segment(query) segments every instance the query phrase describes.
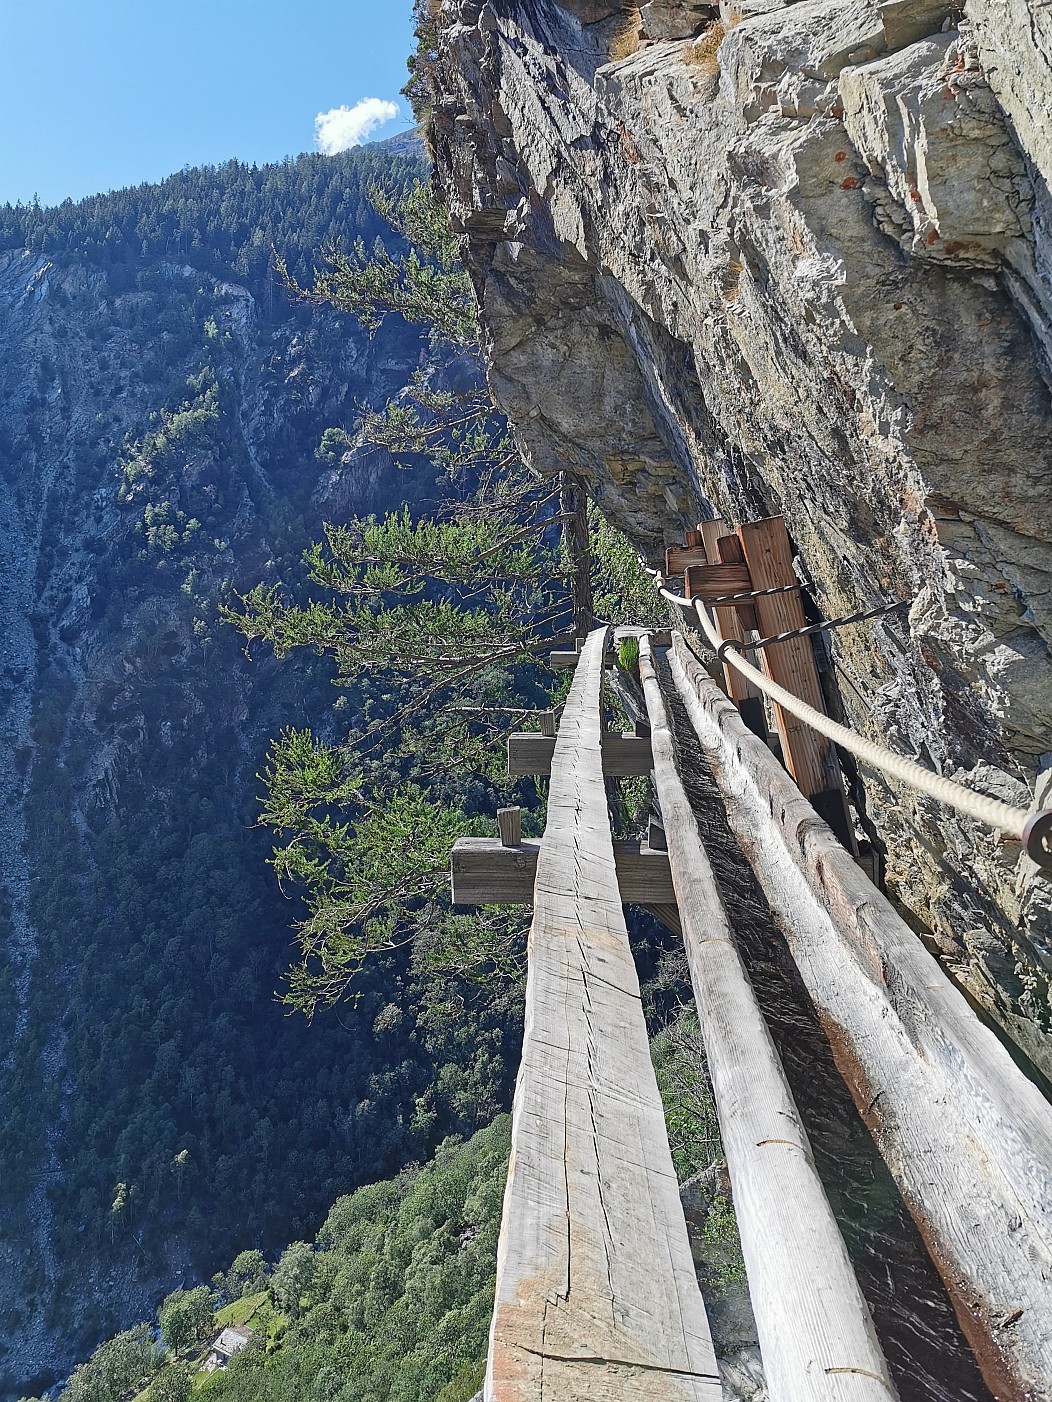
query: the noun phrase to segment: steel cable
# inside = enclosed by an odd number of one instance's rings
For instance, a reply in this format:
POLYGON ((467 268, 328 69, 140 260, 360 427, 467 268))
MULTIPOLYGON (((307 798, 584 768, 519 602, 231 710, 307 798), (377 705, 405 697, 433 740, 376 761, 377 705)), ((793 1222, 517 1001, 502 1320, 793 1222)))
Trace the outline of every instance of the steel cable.
POLYGON ((1045 871, 1052 871, 1052 809, 1030 811, 993 799, 937 774, 838 723, 793 695, 742 656, 733 642, 725 642, 700 600, 687 600, 667 589, 663 574, 643 564, 649 575, 653 578, 662 597, 695 616, 707 640, 722 659, 752 681, 764 693, 803 722, 867 764, 971 818, 1019 839, 1032 860, 1045 871))

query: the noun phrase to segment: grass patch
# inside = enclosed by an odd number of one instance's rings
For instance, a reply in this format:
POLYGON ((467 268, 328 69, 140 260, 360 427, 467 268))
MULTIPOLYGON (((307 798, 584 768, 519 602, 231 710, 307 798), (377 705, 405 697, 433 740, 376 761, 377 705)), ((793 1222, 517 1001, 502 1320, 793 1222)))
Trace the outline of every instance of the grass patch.
POLYGON ((247 1325, 268 1299, 267 1290, 253 1295, 246 1296, 225 1306, 217 1312, 215 1318, 217 1330, 230 1326, 247 1325))

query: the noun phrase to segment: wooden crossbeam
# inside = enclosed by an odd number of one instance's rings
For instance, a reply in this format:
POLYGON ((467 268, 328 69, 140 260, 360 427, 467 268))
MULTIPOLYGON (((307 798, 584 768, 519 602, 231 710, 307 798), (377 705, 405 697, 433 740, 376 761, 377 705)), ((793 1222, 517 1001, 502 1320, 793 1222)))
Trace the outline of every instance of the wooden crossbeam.
POLYGON ((689 566, 684 573, 684 597, 691 599, 697 598, 707 603, 723 596, 749 591, 753 587, 748 567, 743 564, 717 563, 689 566))
POLYGON ((510 1171, 505 1195, 485 1393, 488 1402, 592 1402, 614 1398, 645 1402, 720 1402, 722 1390, 681 1209, 618 886, 602 768, 600 704, 606 637, 601 629, 587 639, 562 717, 551 781, 546 832, 538 861, 528 974, 523 1058, 515 1092, 510 1171))
POLYGON ((579 660, 579 655, 576 651, 556 650, 549 654, 549 666, 554 670, 575 670, 579 660))
MULTIPOLYGON (((533 904, 537 866, 542 843, 540 839, 523 839, 517 847, 507 847, 499 839, 468 837, 458 839, 453 849, 451 867, 453 904, 475 906, 491 904, 533 904)), ((615 842, 613 846, 618 886, 622 904, 673 905, 675 900, 668 855, 638 842, 615 842)))
MULTIPOLYGON (((636 776, 648 774, 652 764, 649 738, 626 734, 608 734, 603 737, 601 750, 604 774, 611 776, 636 776)), ((508 737, 508 771, 511 776, 541 776, 551 774, 557 739, 534 732, 514 733, 508 737)))

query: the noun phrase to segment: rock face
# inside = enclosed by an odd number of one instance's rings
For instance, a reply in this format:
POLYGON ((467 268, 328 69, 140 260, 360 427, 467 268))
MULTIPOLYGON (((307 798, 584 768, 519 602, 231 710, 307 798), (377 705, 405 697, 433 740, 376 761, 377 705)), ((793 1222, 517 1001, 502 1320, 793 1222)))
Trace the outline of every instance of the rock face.
MULTIPOLYGON (((962 7, 931 0, 746 0, 739 4, 651 3, 641 10, 609 0, 446 0, 431 139, 440 177, 482 305, 493 389, 539 473, 572 467, 604 510, 649 555, 704 515, 740 521, 783 512, 826 618, 902 597, 913 601, 908 620, 847 627, 831 635, 833 703, 853 727, 974 786, 1025 806, 1048 787, 1052 745, 1052 409, 1050 400, 1052 13, 1034 0, 976 0, 962 7)), ((868 771, 858 791, 865 822, 885 848, 888 885, 971 990, 1046 1073, 1052 1073, 1050 888, 1016 847, 868 771)))

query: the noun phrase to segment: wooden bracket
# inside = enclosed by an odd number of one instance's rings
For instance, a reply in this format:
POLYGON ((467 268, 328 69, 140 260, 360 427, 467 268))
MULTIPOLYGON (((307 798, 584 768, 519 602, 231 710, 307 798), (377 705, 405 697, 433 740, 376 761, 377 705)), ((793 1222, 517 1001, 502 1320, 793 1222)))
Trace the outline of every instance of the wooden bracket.
POLYGON ((670 577, 683 574, 688 567, 695 566, 702 566, 709 563, 704 546, 700 544, 690 547, 677 545, 668 547, 665 554, 665 575, 670 577))
POLYGON ((684 573, 684 596, 688 599, 696 598, 707 603, 724 596, 750 591, 753 587, 749 571, 745 564, 727 563, 688 566, 684 573))
POLYGON ((501 845, 505 848, 515 848, 521 845, 522 839, 521 807, 502 807, 497 810, 497 820, 501 845))
MULTIPOLYGON (((513 849, 503 845, 500 839, 467 837, 458 839, 453 848, 451 864, 452 901, 455 905, 532 904, 541 839, 525 839, 513 849)), ((672 882, 668 854, 639 843, 614 842, 614 853, 618 884, 622 903, 674 907, 676 898, 672 882)))
MULTIPOLYGON (((602 737, 601 748, 604 774, 617 777, 647 775, 652 767, 652 752, 649 738, 626 734, 609 733, 602 737)), ((550 776, 556 742, 554 738, 533 732, 514 733, 508 737, 508 772, 510 776, 550 776)))

